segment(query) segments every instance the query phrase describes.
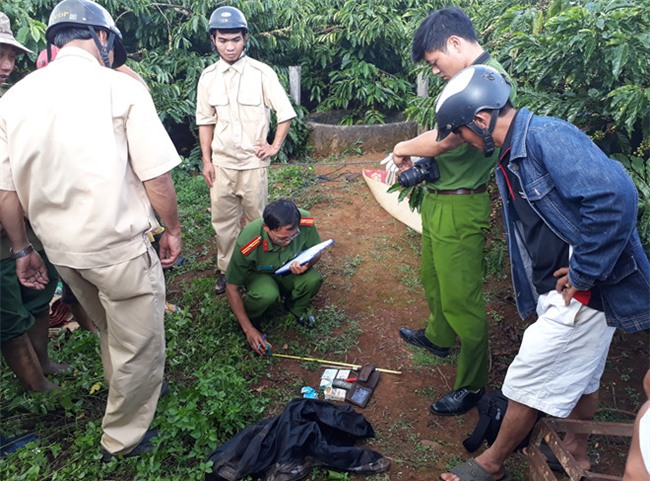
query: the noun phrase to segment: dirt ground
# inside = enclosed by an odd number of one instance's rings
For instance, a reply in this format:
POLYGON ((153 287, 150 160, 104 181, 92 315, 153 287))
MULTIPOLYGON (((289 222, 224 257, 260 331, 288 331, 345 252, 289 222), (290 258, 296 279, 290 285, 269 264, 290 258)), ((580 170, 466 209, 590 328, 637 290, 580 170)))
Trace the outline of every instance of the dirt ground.
MULTIPOLYGON (((423 328, 429 311, 419 281, 420 243, 419 236, 385 212, 374 199, 361 176, 361 168, 378 168, 378 162, 386 154, 370 154, 316 165, 320 181, 308 191, 318 201, 309 208, 323 239, 333 238, 336 242, 323 256, 319 267, 325 276, 325 282, 314 303, 316 309, 329 305, 337 306, 362 327, 357 350, 352 350, 347 357, 335 360, 359 364, 372 363, 379 367, 402 371, 401 375, 383 374, 371 401, 365 409, 357 408, 372 424, 378 436, 367 445, 391 459, 392 465, 384 479, 397 480, 436 479, 437 474, 469 456, 462 446, 462 440, 473 430, 477 417, 475 409, 461 417, 437 417, 429 413, 429 405, 453 387, 455 368, 453 360, 436 361, 433 357, 405 344, 398 335, 399 327, 423 328)), ((600 419, 631 422, 642 400, 641 380, 648 366, 648 334, 628 335, 617 333, 610 354, 601 392, 600 419)), ((517 352, 523 331, 528 323, 519 319, 514 303, 506 257, 503 272, 484 281, 490 331, 491 369, 488 390, 500 387, 509 363, 517 352)), ((621 476, 628 445, 625 439, 596 438, 592 441, 594 458, 601 458, 593 471, 621 476)), ((299 363, 289 361, 273 365, 270 380, 281 382, 298 372, 316 387, 322 370, 306 372, 299 363)), ((524 456, 514 455, 508 465, 521 481, 529 478, 524 456)), ((493 215, 493 230, 488 242, 500 231, 500 216, 495 204, 493 215)))

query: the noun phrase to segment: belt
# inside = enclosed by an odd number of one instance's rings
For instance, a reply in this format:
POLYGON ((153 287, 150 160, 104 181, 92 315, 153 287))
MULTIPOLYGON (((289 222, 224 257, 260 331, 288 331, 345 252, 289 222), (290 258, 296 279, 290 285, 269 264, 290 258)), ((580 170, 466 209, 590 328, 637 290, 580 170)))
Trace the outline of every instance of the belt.
POLYGON ((462 188, 454 190, 438 190, 427 187, 428 191, 435 194, 446 195, 458 195, 477 194, 486 192, 486 185, 488 184, 484 184, 472 189, 462 188))

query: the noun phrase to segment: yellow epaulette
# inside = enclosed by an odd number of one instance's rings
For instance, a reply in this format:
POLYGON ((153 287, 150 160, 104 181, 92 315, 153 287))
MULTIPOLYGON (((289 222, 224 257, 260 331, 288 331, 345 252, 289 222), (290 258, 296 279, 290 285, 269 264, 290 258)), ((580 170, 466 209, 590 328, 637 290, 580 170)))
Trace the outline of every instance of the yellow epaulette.
POLYGON ((301 217, 299 225, 302 226, 314 226, 314 218, 312 217, 301 217))
POLYGON ((240 252, 245 256, 249 255, 251 252, 261 244, 262 236, 258 236, 254 238, 249 242, 242 247, 240 248, 240 252))

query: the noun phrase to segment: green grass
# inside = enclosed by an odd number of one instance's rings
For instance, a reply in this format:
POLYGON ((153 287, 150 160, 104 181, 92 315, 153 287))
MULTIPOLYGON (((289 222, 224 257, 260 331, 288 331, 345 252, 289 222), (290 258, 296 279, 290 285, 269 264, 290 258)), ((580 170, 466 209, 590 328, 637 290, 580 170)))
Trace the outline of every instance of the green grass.
POLYGON ((420 271, 419 267, 414 267, 407 264, 402 264, 398 266, 398 270, 400 274, 400 280, 407 288, 412 289, 418 289, 422 290, 422 295, 424 295, 420 278, 420 271))
POLYGON ((436 356, 421 348, 416 347, 412 347, 413 353, 413 364, 418 367, 432 367, 444 365, 456 365, 457 351, 458 350, 452 349, 449 356, 443 358, 436 356))
POLYGON ((324 159, 324 162, 335 162, 344 158, 357 157, 364 155, 363 142, 358 141, 353 144, 347 147, 344 151, 339 154, 333 154, 324 159))
POLYGON ((342 276, 347 279, 349 279, 355 275, 359 267, 362 263, 362 258, 359 254, 355 256, 351 256, 347 257, 343 260, 342 272, 342 276))

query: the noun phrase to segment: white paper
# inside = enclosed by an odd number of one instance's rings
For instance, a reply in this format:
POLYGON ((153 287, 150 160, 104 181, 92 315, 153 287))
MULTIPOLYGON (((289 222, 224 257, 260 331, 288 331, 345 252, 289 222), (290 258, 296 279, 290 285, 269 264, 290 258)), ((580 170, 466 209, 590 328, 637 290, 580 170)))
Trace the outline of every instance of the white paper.
POLYGON ((331 239, 329 239, 311 247, 301 252, 298 256, 291 260, 281 267, 275 271, 275 275, 279 275, 290 272, 290 265, 297 261, 301 265, 306 264, 316 257, 323 251, 335 242, 331 239))

